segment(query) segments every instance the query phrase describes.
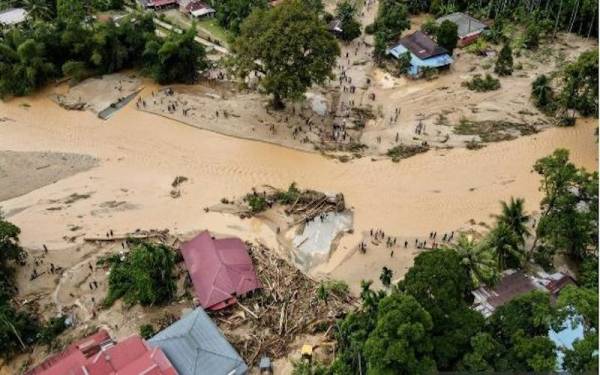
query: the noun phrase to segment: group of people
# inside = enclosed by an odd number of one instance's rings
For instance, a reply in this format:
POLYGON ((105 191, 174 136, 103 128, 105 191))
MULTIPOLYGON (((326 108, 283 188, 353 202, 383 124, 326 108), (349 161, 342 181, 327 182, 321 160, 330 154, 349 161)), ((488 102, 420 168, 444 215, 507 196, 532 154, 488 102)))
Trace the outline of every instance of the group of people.
MULTIPOLYGON (((385 246, 391 249, 396 247, 398 237, 386 236, 384 231, 380 229, 370 229, 369 235, 372 241, 381 241, 385 240, 385 246)), ((429 240, 421 240, 415 237, 414 247, 418 249, 435 249, 439 248, 439 243, 437 240, 437 231, 432 231, 429 235, 429 240)), ((441 242, 448 243, 453 240, 455 232, 451 231, 450 233, 444 233, 441 242)), ((362 240, 359 244, 359 250, 363 253, 365 253, 367 249, 367 242, 362 240)), ((408 248, 409 241, 405 240, 403 244, 404 248, 408 248)), ((391 250, 390 255, 392 258, 395 250, 391 250)))

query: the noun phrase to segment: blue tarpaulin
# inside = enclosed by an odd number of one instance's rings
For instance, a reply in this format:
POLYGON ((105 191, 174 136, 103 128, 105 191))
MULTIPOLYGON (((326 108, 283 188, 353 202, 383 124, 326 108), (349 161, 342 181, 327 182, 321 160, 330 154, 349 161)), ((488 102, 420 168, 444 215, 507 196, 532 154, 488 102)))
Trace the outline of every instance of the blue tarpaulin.
POLYGON ((417 76, 420 72, 423 67, 436 68, 443 67, 449 65, 453 63, 453 59, 447 54, 443 54, 431 57, 423 60, 419 58, 409 51, 401 44, 400 44, 392 48, 387 51, 389 54, 397 58, 408 51, 411 56, 411 66, 408 73, 413 76, 417 76))

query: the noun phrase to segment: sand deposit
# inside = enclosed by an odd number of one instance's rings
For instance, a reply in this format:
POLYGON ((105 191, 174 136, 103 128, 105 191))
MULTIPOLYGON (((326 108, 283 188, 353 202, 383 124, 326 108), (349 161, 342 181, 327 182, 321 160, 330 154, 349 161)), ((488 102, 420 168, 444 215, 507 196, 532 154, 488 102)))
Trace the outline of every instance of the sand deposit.
POLYGON ((140 89, 141 81, 135 74, 124 74, 118 73, 99 77, 89 78, 68 89, 65 87, 60 88, 54 93, 50 95, 51 99, 64 108, 74 110, 89 110, 95 113, 99 113, 125 97, 132 95, 140 89))
MULTIPOLYGON (((41 187, 47 185, 89 169, 97 165, 97 160, 87 155, 55 152, 24 152, 6 151, 0 150, 0 202, 22 195, 41 187)), ((12 215, 9 211, 4 213, 8 216, 12 215)))

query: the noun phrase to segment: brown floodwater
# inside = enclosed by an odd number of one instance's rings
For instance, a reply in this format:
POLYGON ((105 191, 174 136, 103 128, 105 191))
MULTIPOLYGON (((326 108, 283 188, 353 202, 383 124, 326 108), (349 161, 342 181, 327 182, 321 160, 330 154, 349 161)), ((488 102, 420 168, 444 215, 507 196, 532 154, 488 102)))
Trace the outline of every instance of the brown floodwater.
POLYGON ((396 163, 386 160, 376 161, 366 158, 345 163, 325 158, 319 154, 302 152, 264 143, 238 139, 188 127, 167 119, 138 111, 133 102, 105 122, 89 112, 65 111, 46 98, 47 92, 33 97, 0 103, 0 117, 11 119, 0 123, 0 150, 68 152, 91 155, 99 160, 99 167, 56 181, 47 181, 48 185, 21 196, 0 203, 5 213, 11 212, 10 219, 22 228, 22 241, 25 246, 37 248, 44 243, 54 248, 70 247, 63 237, 101 235, 110 229, 120 233, 137 229, 166 228, 182 233, 204 228, 274 245, 274 233, 257 219, 242 220, 231 215, 204 212, 203 208, 219 202, 221 198, 239 196, 262 184, 284 187, 295 181, 302 187, 344 194, 348 205, 354 208, 355 234, 344 237, 330 261, 318 270, 354 283, 363 278, 377 278, 382 265, 389 264, 400 275, 412 262, 412 251, 391 258, 387 253, 352 254, 363 233, 374 227, 404 238, 423 237, 433 229, 440 233, 467 227, 469 221, 490 222, 490 215, 498 211, 500 201, 514 196, 523 197, 529 210, 535 210, 539 203, 538 176, 531 171, 534 161, 560 147, 570 149, 572 160, 579 166, 598 170, 597 121, 584 119, 572 128, 552 128, 535 135, 490 145, 480 150, 453 149, 432 151, 396 163), (171 183, 179 175, 190 178, 182 186, 182 197, 175 199, 170 196, 171 183), (65 198, 74 193, 91 196, 67 204, 65 198), (72 225, 81 227, 71 232, 72 225))

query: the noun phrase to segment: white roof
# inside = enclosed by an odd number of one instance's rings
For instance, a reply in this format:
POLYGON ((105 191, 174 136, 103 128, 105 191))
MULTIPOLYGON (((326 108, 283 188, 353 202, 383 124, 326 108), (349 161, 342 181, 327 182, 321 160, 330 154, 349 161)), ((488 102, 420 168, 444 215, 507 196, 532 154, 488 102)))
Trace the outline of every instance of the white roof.
POLYGON ((194 10, 191 12, 192 16, 196 17, 200 17, 208 14, 215 13, 215 10, 211 8, 199 8, 201 9, 194 10))
POLYGON ((27 11, 22 8, 12 8, 0 12, 0 24, 9 25, 14 25, 19 23, 24 22, 27 15, 27 11))

